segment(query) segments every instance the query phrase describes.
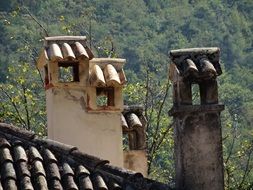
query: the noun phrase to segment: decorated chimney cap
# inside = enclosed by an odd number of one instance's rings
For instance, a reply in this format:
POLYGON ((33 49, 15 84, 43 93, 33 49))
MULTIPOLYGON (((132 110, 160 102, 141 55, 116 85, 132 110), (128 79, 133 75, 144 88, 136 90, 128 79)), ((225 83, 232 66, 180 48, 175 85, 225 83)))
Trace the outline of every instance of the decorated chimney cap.
POLYGON ((173 102, 175 107, 186 105, 190 105, 197 104, 203 106, 203 105, 218 104, 218 86, 216 78, 222 74, 220 63, 220 49, 216 47, 210 47, 206 48, 196 48, 184 49, 172 50, 169 52, 172 63, 170 64, 169 73, 169 77, 173 84, 173 102), (197 95, 192 96, 194 92, 198 92, 197 95), (195 99, 197 101, 192 101, 195 99))
POLYGON ((123 67, 126 62, 126 60, 125 59, 115 58, 95 58, 91 60, 90 61, 89 65, 90 69, 89 81, 91 86, 98 87, 106 87, 121 86, 125 84, 127 80, 126 81, 126 77, 124 73, 123 67))
POLYGON ((86 42, 87 41, 85 36, 54 36, 52 37, 45 37, 44 42, 44 48, 41 53, 38 60, 38 67, 41 68, 49 61, 51 62, 58 61, 77 61, 82 58, 91 60, 94 57, 90 49, 87 47, 86 42))
POLYGON ((124 106, 124 109, 121 115, 121 122, 123 133, 128 135, 127 142, 128 140, 129 150, 145 150, 146 148, 146 126, 147 122, 143 112, 144 109, 143 106, 137 105, 133 105, 129 106, 124 106))
POLYGON ((169 52, 171 60, 172 60, 173 64, 170 66, 174 68, 174 69, 170 69, 170 79, 174 79, 175 72, 171 72, 176 68, 178 74, 185 79, 193 81, 206 80, 216 78, 217 76, 222 74, 222 71, 220 65, 220 49, 216 47, 211 47, 209 48, 194 48, 184 49, 172 50, 169 52))
POLYGON ((125 59, 115 58, 94 58, 89 61, 89 74, 87 79, 88 85, 87 84, 88 89, 88 93, 87 110, 90 112, 121 112, 123 109, 123 94, 122 96, 123 87, 127 81, 124 72, 123 67, 126 61, 125 59))
POLYGON ((94 57, 92 52, 86 44, 86 36, 53 36, 51 37, 46 37, 44 40, 44 45, 37 61, 37 66, 40 70, 44 79, 45 89, 49 89, 53 87, 82 88, 87 85, 86 83, 88 76, 89 61, 94 57))

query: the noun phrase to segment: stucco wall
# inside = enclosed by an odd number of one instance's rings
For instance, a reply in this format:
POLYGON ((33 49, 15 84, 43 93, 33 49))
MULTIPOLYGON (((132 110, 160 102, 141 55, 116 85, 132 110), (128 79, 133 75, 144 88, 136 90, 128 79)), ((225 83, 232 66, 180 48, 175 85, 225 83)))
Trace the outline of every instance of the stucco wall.
POLYGON ((147 158, 146 151, 144 150, 131 150, 127 151, 124 151, 124 167, 134 171, 142 173, 146 178, 147 176, 147 158))
POLYGON ((81 150, 88 154, 100 157, 109 160, 111 164, 122 167, 123 163, 122 136, 122 130, 120 120, 120 112, 106 113, 86 113, 86 92, 80 89, 72 90, 65 88, 58 88, 54 87, 46 91, 47 105, 48 133, 48 138, 76 146, 81 150))

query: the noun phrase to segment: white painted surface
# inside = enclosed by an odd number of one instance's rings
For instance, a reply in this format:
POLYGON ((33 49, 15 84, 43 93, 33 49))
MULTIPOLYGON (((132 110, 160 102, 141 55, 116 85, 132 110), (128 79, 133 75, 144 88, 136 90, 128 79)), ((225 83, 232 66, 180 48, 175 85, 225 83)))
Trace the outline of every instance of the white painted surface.
POLYGON ((109 160, 111 164, 121 167, 123 167, 122 131, 120 120, 120 112, 112 112, 108 113, 104 112, 94 113, 88 113, 86 110, 86 94, 85 90, 53 87, 46 91, 47 112, 48 126, 48 138, 79 147, 78 149, 88 154, 109 160))

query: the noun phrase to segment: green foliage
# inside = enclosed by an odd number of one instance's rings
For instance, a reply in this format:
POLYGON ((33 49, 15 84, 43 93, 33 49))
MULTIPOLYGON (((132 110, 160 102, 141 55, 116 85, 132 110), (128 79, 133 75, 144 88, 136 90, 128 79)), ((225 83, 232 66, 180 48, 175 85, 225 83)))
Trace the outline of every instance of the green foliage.
POLYGON ((44 95, 41 90, 42 88, 41 81, 35 80, 39 74, 36 68, 32 67, 27 63, 20 63, 22 64, 12 65, 8 67, 8 74, 5 83, 0 84, 0 94, 1 98, 0 107, 0 116, 5 122, 14 124, 22 127, 28 130, 32 130, 36 132, 41 135, 45 135, 45 102, 43 97, 44 95))
POLYGON ((167 108, 171 107, 169 98, 168 94, 169 92, 170 84, 168 80, 161 80, 157 78, 155 74, 150 72, 151 69, 147 66, 143 67, 140 73, 145 76, 143 81, 138 82, 127 85, 124 90, 125 100, 125 104, 129 105, 134 104, 139 104, 144 105, 144 113, 147 120, 147 133, 148 155, 148 170, 149 176, 155 179, 165 182, 173 182, 174 171, 173 156, 173 151, 167 151, 169 150, 173 150, 173 131, 171 118, 167 118, 167 108))
POLYGON ((125 104, 143 104, 148 122, 149 168, 150 176, 165 182, 173 182, 174 172, 173 157, 172 122, 167 113, 171 106, 171 94, 167 80, 168 50, 179 48, 211 46, 217 46, 221 48, 222 63, 224 74, 219 78, 220 88, 220 100, 226 105, 226 109, 222 114, 226 184, 226 189, 248 189, 253 188, 252 165, 253 161, 251 153, 253 141, 253 92, 253 76, 251 63, 253 59, 253 21, 253 3, 249 0, 232 1, 228 0, 221 1, 195 0, 166 1, 142 0, 136 1, 128 0, 122 1, 114 0, 110 1, 102 0, 46 0, 42 1, 28 0, 0 1, 0 64, 1 98, 0 117, 2 121, 10 122, 25 128, 45 134, 45 110, 44 95, 41 80, 34 63, 42 46, 42 40, 45 35, 87 35, 88 43, 98 57, 122 57, 128 59, 125 69, 129 83, 125 90, 125 104), (38 20, 42 27, 35 20, 38 20))

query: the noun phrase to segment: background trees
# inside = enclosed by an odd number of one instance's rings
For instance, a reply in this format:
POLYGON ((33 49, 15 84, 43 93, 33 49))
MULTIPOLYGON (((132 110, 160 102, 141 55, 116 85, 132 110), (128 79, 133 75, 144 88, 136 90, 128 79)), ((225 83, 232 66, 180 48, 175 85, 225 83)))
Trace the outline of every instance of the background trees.
POLYGON ((171 106, 171 100, 170 85, 167 79, 168 50, 179 48, 209 46, 220 46, 222 53, 222 63, 224 74, 219 78, 220 88, 220 100, 226 104, 226 109, 222 114, 224 146, 224 161, 227 189, 250 189, 253 185, 252 167, 253 121, 253 73, 251 64, 253 56, 253 23, 253 3, 249 0, 234 1, 228 0, 201 1, 195 0, 166 1, 142 0, 137 1, 127 0, 123 1, 113 0, 46 0, 42 1, 28 0, 14 0, 10 1, 0 1, 0 84, 0 116, 2 121, 14 123, 19 126, 45 134, 45 120, 44 93, 40 76, 34 63, 42 46, 43 36, 48 35, 86 35, 89 40, 89 44, 97 56, 109 56, 113 44, 113 56, 123 57, 128 60, 125 68, 129 83, 125 90, 125 104, 145 104, 145 114, 148 120, 149 170, 150 176, 165 182, 173 182, 174 171, 173 160, 172 119, 166 115, 171 106), (43 27, 39 26, 35 19, 37 19, 43 27))

